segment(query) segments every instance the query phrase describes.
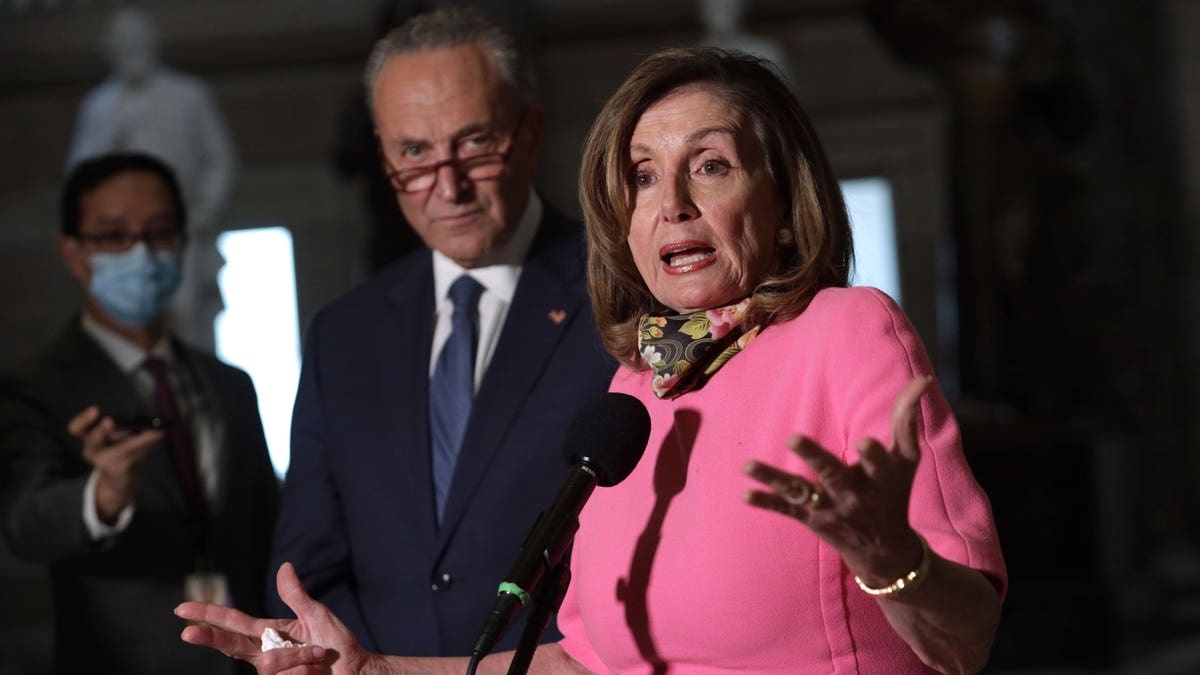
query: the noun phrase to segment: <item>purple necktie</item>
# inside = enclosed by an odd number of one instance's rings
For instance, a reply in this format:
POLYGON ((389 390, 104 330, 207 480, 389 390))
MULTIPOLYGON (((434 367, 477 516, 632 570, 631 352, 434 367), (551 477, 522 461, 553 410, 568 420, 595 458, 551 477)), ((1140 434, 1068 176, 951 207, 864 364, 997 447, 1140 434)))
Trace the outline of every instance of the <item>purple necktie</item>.
POLYGON ((143 367, 154 379, 154 404, 157 414, 167 421, 165 431, 174 466, 184 493, 196 513, 205 513, 205 502, 198 478, 196 463, 196 454, 189 426, 183 418, 167 373, 166 365, 160 358, 148 357, 143 363, 143 367))

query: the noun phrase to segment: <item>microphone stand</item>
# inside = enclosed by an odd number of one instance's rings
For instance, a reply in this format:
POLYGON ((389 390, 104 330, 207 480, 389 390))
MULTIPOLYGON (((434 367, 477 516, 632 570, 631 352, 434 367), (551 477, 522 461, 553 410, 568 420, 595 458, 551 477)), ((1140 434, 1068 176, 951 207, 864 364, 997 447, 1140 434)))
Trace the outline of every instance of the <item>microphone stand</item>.
POLYGON ((506 675, 526 675, 535 652, 550 621, 560 608, 571 580, 571 572, 565 559, 555 569, 551 570, 545 581, 538 589, 538 597, 535 598, 518 646, 506 675))

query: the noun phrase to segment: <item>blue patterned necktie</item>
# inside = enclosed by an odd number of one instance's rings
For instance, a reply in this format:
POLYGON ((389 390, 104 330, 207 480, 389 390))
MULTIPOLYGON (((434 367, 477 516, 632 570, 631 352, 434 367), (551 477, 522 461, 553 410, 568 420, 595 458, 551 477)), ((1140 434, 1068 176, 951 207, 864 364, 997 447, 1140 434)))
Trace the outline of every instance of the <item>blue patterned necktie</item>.
POLYGON ((476 307, 483 287, 469 275, 461 275, 450 287, 449 296, 454 306, 451 321, 451 331, 438 356, 430 384, 430 397, 429 406, 432 447, 432 471, 437 520, 441 522, 458 455, 470 412, 474 388, 474 366, 477 336, 476 307))

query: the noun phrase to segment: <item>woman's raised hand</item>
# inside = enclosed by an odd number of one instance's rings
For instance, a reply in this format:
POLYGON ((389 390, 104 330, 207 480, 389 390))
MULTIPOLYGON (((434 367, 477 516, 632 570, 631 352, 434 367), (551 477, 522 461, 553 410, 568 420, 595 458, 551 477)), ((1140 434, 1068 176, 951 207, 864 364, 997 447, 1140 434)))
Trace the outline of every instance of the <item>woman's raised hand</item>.
POLYGON ((811 439, 798 434, 788 438, 789 447, 812 468, 816 477, 814 481, 756 461, 749 461, 744 468, 746 474, 765 485, 770 490, 750 490, 743 497, 751 505, 779 512, 797 519, 837 550, 849 568, 867 584, 877 587, 885 586, 917 567, 922 558, 923 545, 908 521, 908 509, 912 483, 921 454, 917 433, 919 400, 931 382, 930 377, 918 377, 907 384, 896 397, 891 417, 892 447, 887 449, 875 438, 863 438, 856 443, 860 461, 850 466, 811 439))

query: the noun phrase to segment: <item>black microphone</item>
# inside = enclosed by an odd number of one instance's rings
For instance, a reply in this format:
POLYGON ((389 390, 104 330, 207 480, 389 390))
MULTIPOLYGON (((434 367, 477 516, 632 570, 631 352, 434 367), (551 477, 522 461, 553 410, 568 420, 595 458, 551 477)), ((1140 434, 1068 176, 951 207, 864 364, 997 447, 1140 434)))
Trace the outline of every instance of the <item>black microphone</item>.
POLYGON ((484 625, 473 651, 473 661, 477 662, 489 653, 500 639, 519 607, 528 603, 547 574, 561 564, 579 526, 578 516, 596 486, 610 487, 624 480, 632 471, 644 453, 650 430, 650 419, 644 405, 634 397, 625 394, 607 393, 591 401, 576 415, 568 429, 564 451, 571 468, 552 505, 541 513, 523 544, 518 558, 499 587, 497 600, 484 625))

